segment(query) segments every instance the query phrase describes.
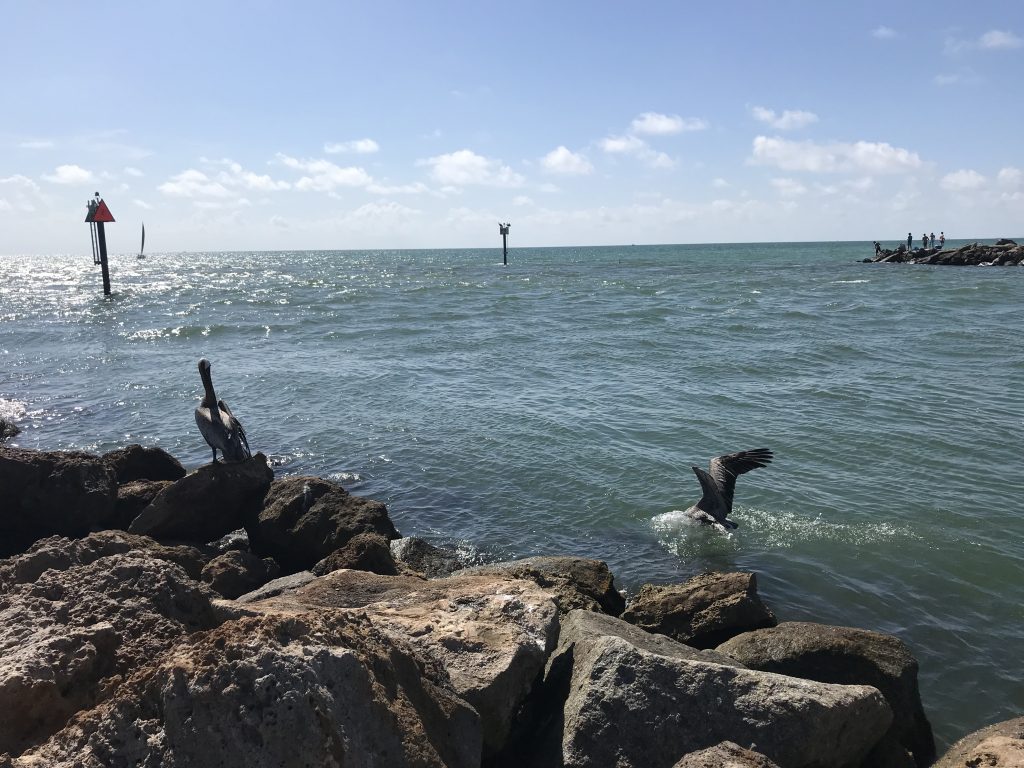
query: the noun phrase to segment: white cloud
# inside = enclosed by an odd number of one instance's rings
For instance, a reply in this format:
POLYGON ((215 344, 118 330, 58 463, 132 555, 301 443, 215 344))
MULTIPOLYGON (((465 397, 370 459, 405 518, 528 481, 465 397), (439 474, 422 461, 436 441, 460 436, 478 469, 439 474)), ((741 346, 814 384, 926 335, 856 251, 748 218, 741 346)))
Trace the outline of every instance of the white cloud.
POLYGON ((653 150, 645 141, 635 136, 630 135, 619 137, 608 137, 600 141, 599 145, 606 153, 628 155, 635 156, 652 168, 671 168, 675 166, 675 160, 665 153, 653 150))
POLYGON ((94 181, 95 177, 91 172, 77 165, 59 165, 53 174, 43 175, 43 179, 52 183, 61 184, 86 184, 94 181))
POLYGON ((241 165, 236 162, 225 159, 219 163, 227 168, 219 173, 217 179, 222 183, 229 186, 264 192, 290 189, 291 185, 286 181, 276 181, 268 175, 262 175, 249 171, 244 170, 241 165))
POLYGON ((728 188, 731 186, 728 181, 723 178, 717 178, 713 179, 712 183, 712 187, 717 189, 721 189, 728 188))
POLYGON ((807 188, 797 180, 789 178, 773 178, 770 183, 779 193, 782 197, 794 197, 802 195, 807 192, 807 188))
POLYGON ((514 206, 520 207, 527 206, 531 206, 535 204, 532 198, 524 195, 519 195, 514 197, 512 202, 514 206))
POLYGON ((506 187, 522 186, 525 182, 524 177, 498 161, 481 156, 468 149, 464 149, 418 161, 417 165, 430 167, 433 178, 442 185, 456 187, 471 185, 506 187))
POLYGON ((430 192, 430 188, 421 182, 399 185, 390 185, 377 183, 373 183, 367 186, 367 191, 373 194, 383 195, 400 194, 421 194, 430 192))
POLYGON ((1001 186, 1013 188, 1020 187, 1024 181, 1024 172, 1017 168, 1013 167, 1005 167, 1000 170, 997 175, 997 181, 1001 186))
POLYGON ((897 37, 896 31, 889 27, 883 25, 874 29, 871 33, 872 37, 879 40, 884 40, 893 39, 897 37))
POLYGON ((171 178, 172 179, 158 186, 158 190, 164 194, 172 197, 191 198, 209 197, 220 198, 231 197, 231 192, 219 182, 211 179, 204 173, 196 169, 189 169, 171 178))
POLYGON ((902 173, 920 169, 924 165, 917 153, 882 142, 857 141, 853 143, 835 142, 828 144, 821 144, 810 141, 791 141, 775 137, 757 136, 753 142, 752 163, 776 167, 790 171, 888 173, 902 173))
POLYGON ((550 152, 541 159, 542 166, 547 172, 565 175, 584 175, 592 173, 594 169, 592 165, 583 154, 574 153, 564 146, 560 146, 550 152))
POLYGON ((1024 46, 1024 41, 1012 32, 999 30, 992 30, 983 34, 980 38, 978 42, 979 47, 983 49, 1014 49, 1024 46))
POLYGON ((341 217, 340 222, 345 228, 368 232, 393 231, 401 229, 419 219, 422 215, 421 211, 400 204, 393 201, 373 201, 365 204, 347 213, 341 217))
POLYGON ((18 146, 24 149, 49 149, 54 147, 55 145, 52 140, 42 139, 36 139, 32 140, 27 140, 19 143, 18 146))
POLYGON ((635 153, 647 148, 646 142, 634 136, 624 136, 622 137, 607 137, 599 142, 600 147, 607 153, 616 154, 628 154, 635 153))
POLYGON ((372 139, 365 138, 361 139, 335 143, 325 143, 324 147, 324 151, 329 154, 349 153, 364 154, 370 154, 378 152, 380 148, 378 143, 372 139))
POLYGON ((2 208, 8 211, 16 210, 22 212, 33 212, 41 208, 46 209, 46 202, 38 184, 31 179, 20 174, 0 179, 0 199, 3 203, 2 208))
POLYGON ((1012 32, 1000 30, 991 30, 974 39, 966 39, 949 37, 945 40, 944 49, 946 54, 953 55, 976 50, 1006 50, 1019 48, 1024 46, 1024 40, 1012 32))
POLYGON ((153 210, 154 207, 148 203, 140 199, 134 199, 133 202, 136 206, 145 210, 153 210))
POLYGON ((294 185, 295 189, 325 192, 332 192, 339 187, 367 187, 373 183, 373 179, 364 169, 357 167, 342 167, 323 159, 299 159, 278 153, 277 158, 284 166, 306 173, 294 185))
POLYGON ((128 166, 124 168, 124 174, 129 176, 136 177, 143 177, 144 173, 140 170, 136 168, 128 166))
POLYGON ((948 174, 942 178, 940 184, 943 189, 953 192, 965 192, 979 189, 985 185, 986 181, 985 177, 979 173, 973 170, 965 169, 948 174))
POLYGON ((668 115, 652 112, 646 112, 634 119, 631 124, 631 130, 636 133, 651 135, 667 135, 679 133, 685 131, 695 131, 707 129, 708 125, 706 121, 698 118, 683 118, 677 115, 668 115))
POLYGON ((818 121, 818 116, 812 112, 800 110, 785 110, 780 115, 773 110, 762 107, 754 106, 751 111, 755 119, 768 124, 779 130, 789 130, 801 128, 818 121))

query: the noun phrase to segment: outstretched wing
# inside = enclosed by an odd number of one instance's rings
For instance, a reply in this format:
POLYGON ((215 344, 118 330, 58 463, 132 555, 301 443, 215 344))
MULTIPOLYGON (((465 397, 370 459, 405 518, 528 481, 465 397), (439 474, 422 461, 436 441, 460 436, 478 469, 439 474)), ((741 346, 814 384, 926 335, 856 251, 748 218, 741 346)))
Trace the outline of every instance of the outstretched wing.
POLYGON ((736 477, 751 470, 766 466, 771 462, 773 455, 769 449, 761 448, 720 456, 712 459, 709 466, 710 472, 716 483, 725 506, 725 514, 731 513, 736 477))
POLYGON ((720 522, 724 520, 728 511, 724 504, 722 496, 717 482, 709 473, 697 466, 690 467, 699 480, 702 490, 702 497, 693 507, 710 515, 720 522))
POLYGON ((239 455, 236 457, 230 457, 234 460, 239 460, 251 457, 251 452, 247 441, 247 437, 244 429, 241 423, 235 418, 227 405, 223 400, 218 400, 218 408, 225 413, 227 417, 229 440, 237 446, 239 455))

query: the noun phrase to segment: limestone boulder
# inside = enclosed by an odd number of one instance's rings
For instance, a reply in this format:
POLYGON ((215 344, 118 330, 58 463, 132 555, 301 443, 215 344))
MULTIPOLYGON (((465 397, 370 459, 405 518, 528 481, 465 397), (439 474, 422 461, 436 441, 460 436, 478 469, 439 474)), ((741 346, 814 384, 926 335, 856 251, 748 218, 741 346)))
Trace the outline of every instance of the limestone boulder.
MULTIPOLYGON (((172 563, 136 553, 106 555, 84 565, 71 565, 62 571, 51 567, 30 580, 9 585, 0 595, 0 713, 0 753, 17 754, 61 728, 70 716, 107 698, 122 679, 184 637, 198 630, 213 628, 219 621, 211 601, 215 594, 172 563)), ((39 565, 21 571, 22 578, 39 565)))
POLYGON ((564 613, 574 609, 602 611, 613 616, 621 615, 626 600, 615 587, 613 577, 604 561, 568 556, 535 557, 514 561, 478 566, 462 570, 455 574, 493 575, 516 579, 529 579, 551 593, 560 610, 564 613))
POLYGON ((399 571, 392 555, 388 540, 378 534, 372 533, 359 533, 348 541, 342 548, 331 553, 312 568, 314 575, 321 576, 338 569, 347 569, 367 571, 382 575, 397 575, 399 571))
POLYGON ((228 599, 234 599, 261 587, 276 577, 279 572, 279 566, 270 558, 261 558, 246 551, 230 550, 211 559, 203 568, 201 574, 202 581, 210 585, 213 590, 228 599))
POLYGON ((359 533, 375 533, 389 540, 399 536, 382 502, 350 495, 343 487, 330 481, 314 477, 289 477, 274 482, 256 519, 246 525, 253 551, 260 555, 273 557, 286 573, 308 570, 336 550, 340 549, 359 533))
POLYGON ((103 454, 103 461, 115 471, 119 485, 139 480, 162 481, 174 481, 182 478, 186 475, 186 471, 180 462, 161 448, 155 447, 144 447, 138 444, 132 444, 123 448, 103 454))
POLYGON ((989 726, 970 734, 957 742, 934 764, 934 768, 1021 768, 1024 764, 1024 717, 1019 717, 989 726))
POLYGON ((888 729, 893 716, 882 694, 872 687, 832 685, 654 652, 633 644, 623 636, 574 632, 562 638, 550 662, 545 687, 559 687, 558 675, 566 676, 560 687, 567 692, 559 737, 561 764, 565 766, 604 766, 669 768, 683 756, 729 740, 746 745, 784 767, 857 766, 888 729))
POLYGON ((404 537, 390 542, 391 551, 396 562, 400 563, 429 578, 437 578, 447 576, 464 567, 465 564, 456 552, 438 547, 421 538, 415 537, 404 537))
POLYGON ((127 530, 133 520, 165 489, 172 484, 170 480, 149 480, 141 479, 127 482, 118 486, 116 503, 113 514, 110 518, 98 521, 101 527, 127 530))
POLYGON ((130 534, 120 531, 107 530, 95 532, 81 539, 71 539, 64 537, 51 537, 38 541, 26 553, 0 562, 0 594, 16 585, 33 582, 48 570, 65 571, 73 567, 87 565, 111 555, 134 553, 140 556, 166 561, 178 565, 193 579, 199 579, 202 569, 211 555, 199 548, 181 544, 161 544, 149 537, 130 534))
POLYGON ((364 617, 329 611, 321 615, 251 617, 233 621, 178 647, 144 667, 105 702, 83 714, 48 741, 13 761, 14 767, 103 768, 110 766, 220 766, 224 768, 278 768, 282 766, 344 766, 348 768, 478 768, 482 754, 478 714, 452 692, 441 669, 418 657, 413 649, 380 631, 364 617))
POLYGON ((543 768, 561 766, 565 703, 568 698, 576 647, 587 648, 599 638, 612 637, 621 639, 639 649, 674 659, 715 663, 742 668, 742 664, 724 655, 711 650, 701 650, 685 645, 663 635, 648 633, 620 619, 600 612, 584 609, 575 609, 561 617, 557 650, 549 658, 542 684, 536 686, 517 715, 512 734, 498 762, 501 768, 528 765, 543 768))
POLYGON ((273 479, 273 472, 262 452, 239 463, 213 463, 204 466, 178 480, 160 492, 129 526, 129 532, 147 535, 159 540, 166 539, 205 543, 219 538, 245 525, 246 521, 255 519, 273 479))
POLYGON ((38 539, 56 535, 78 537, 86 535, 96 523, 112 514, 116 500, 116 476, 99 457, 79 452, 46 452, 0 446, 0 534, 0 558, 22 552, 38 539))
POLYGON ((727 573, 709 572, 693 578, 680 585, 644 585, 629 603, 622 615, 623 619, 647 631, 663 634, 697 648, 712 648, 737 634, 759 628, 775 626, 778 622, 774 615, 763 603, 757 593, 755 574, 738 572, 727 573))
POLYGON ((431 581, 413 576, 382 576, 362 571, 338 570, 262 601, 246 601, 246 608, 271 612, 289 612, 343 608, 363 610, 377 627, 412 644, 421 654, 438 661, 448 673, 455 691, 480 713, 485 756, 495 754, 503 748, 516 713, 543 669, 558 636, 558 611, 550 595, 531 581, 476 575, 455 576, 431 581))
POLYGON ((805 622, 785 622, 775 627, 744 633, 720 645, 717 650, 755 669, 828 683, 869 685, 881 690, 893 712, 894 718, 891 730, 896 741, 913 754, 917 766, 929 766, 935 758, 935 745, 931 727, 923 709, 918 686, 918 662, 905 644, 896 637, 862 629, 832 626, 805 622))
POLYGON ((719 744, 697 752, 690 753, 677 762, 673 768, 780 768, 777 764, 766 757, 749 749, 745 749, 730 741, 724 741, 719 744))

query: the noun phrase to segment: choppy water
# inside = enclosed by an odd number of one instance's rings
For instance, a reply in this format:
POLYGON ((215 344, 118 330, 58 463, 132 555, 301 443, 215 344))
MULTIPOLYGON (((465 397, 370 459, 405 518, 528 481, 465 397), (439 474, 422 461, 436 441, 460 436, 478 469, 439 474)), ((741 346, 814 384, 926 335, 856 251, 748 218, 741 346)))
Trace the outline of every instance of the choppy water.
POLYGON ((210 357, 216 389, 246 426, 252 446, 277 462, 277 473, 312 473, 337 479, 355 492, 383 499, 401 532, 453 542, 488 559, 567 552, 606 559, 626 589, 683 579, 707 568, 755 570, 761 594, 783 620, 812 620, 877 629, 903 638, 920 658, 923 699, 941 745, 989 722, 1024 713, 1020 652, 1024 614, 1024 416, 1023 269, 861 265, 867 244, 806 244, 514 249, 505 268, 497 250, 172 254, 112 258, 114 297, 103 299, 99 273, 88 257, 0 257, 0 416, 14 417, 24 431, 13 444, 44 449, 109 450, 133 442, 160 445, 192 467, 210 459, 191 414, 202 392, 195 361, 210 357), (691 529, 676 514, 700 495, 690 468, 719 453, 763 446, 775 450, 776 463, 739 479, 732 535, 691 529))

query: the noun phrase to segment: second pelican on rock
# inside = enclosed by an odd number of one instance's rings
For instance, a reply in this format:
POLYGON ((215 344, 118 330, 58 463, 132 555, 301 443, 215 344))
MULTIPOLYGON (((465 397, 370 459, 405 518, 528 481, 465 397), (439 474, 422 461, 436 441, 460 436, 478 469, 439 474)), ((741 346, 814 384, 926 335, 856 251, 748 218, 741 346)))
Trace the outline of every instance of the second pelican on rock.
POLYGON ((731 513, 735 485, 737 476, 756 468, 763 467, 771 462, 773 455, 769 449, 761 448, 729 454, 713 458, 710 462, 708 472, 696 466, 691 467, 701 483, 703 495, 697 503, 685 511, 686 515, 696 522, 733 529, 738 528, 738 524, 726 517, 731 513))
POLYGON ((196 422, 204 438, 213 450, 213 463, 217 463, 217 450, 221 451, 226 462, 239 462, 251 457, 246 435, 241 423, 235 418, 225 402, 216 398, 211 376, 211 364, 206 358, 202 358, 197 365, 206 392, 200 405, 195 411, 196 422))

